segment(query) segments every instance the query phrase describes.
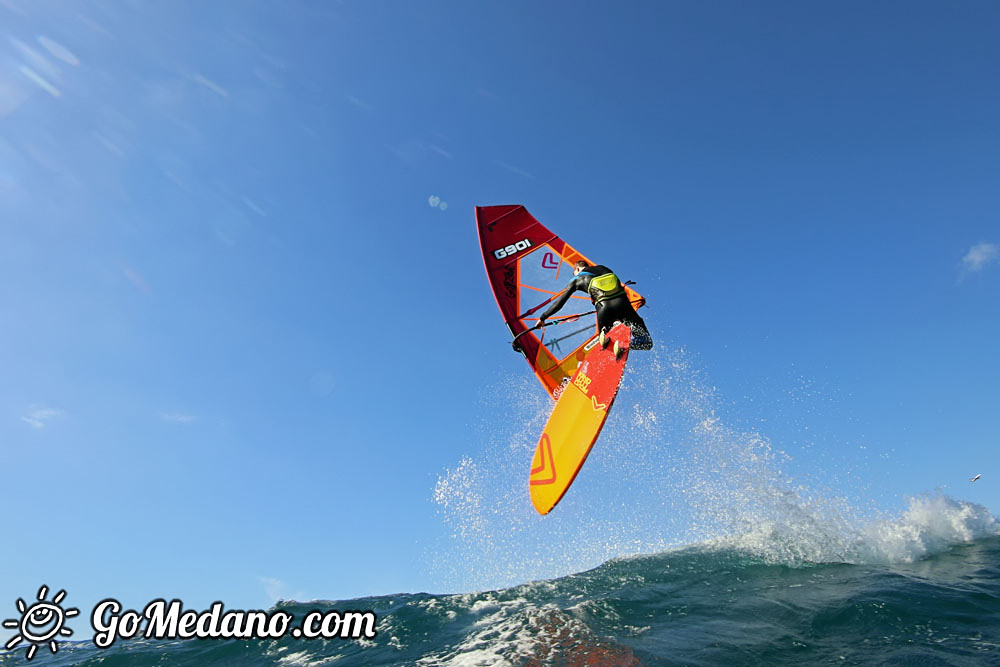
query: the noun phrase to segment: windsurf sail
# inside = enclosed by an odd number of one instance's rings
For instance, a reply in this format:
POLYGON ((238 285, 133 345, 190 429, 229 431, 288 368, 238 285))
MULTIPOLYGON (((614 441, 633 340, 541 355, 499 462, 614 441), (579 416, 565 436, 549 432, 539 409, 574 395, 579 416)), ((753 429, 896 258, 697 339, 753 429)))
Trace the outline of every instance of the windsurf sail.
MULTIPOLYGON (((546 322, 558 325, 534 329, 542 312, 564 290, 573 278, 573 265, 580 260, 591 261, 541 224, 521 205, 476 207, 477 225, 487 276, 503 318, 536 376, 551 395, 558 393, 586 355, 585 348, 597 335, 594 307, 588 295, 581 292, 574 293, 564 307, 546 322)), ((625 287, 628 297, 636 309, 644 304, 644 299, 631 288, 625 287)))

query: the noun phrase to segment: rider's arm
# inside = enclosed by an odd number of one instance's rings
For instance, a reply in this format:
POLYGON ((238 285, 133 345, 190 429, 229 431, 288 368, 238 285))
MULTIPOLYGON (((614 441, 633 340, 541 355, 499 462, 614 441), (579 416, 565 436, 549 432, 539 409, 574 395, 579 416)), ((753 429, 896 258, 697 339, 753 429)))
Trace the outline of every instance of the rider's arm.
POLYGON ((550 317, 561 309, 569 299, 573 292, 578 291, 586 291, 586 284, 585 280, 581 280, 581 276, 577 276, 569 284, 565 290, 560 295, 543 313, 539 318, 541 322, 550 317))

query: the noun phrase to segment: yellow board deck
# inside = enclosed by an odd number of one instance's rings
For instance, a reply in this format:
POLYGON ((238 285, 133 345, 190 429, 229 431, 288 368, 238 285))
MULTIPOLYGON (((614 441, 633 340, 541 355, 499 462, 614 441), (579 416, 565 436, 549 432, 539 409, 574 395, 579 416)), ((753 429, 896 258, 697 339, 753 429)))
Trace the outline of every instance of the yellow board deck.
POLYGON ((617 393, 627 360, 631 331, 625 324, 619 324, 608 333, 609 342, 605 348, 596 344, 591 348, 562 392, 537 444, 532 463, 529 482, 531 500, 539 514, 545 515, 559 502, 575 479, 598 437, 617 393), (621 351, 617 356, 614 351, 616 344, 621 351))

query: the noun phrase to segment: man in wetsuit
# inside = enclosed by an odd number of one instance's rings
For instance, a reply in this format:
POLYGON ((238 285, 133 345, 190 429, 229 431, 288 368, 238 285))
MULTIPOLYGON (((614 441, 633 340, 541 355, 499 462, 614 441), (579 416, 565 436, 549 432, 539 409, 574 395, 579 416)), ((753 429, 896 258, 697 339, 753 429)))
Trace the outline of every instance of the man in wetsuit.
POLYGON ((632 331, 631 350, 648 350, 652 348, 653 343, 646 324, 633 307, 620 280, 608 267, 601 265, 591 265, 584 261, 578 261, 574 269, 574 278, 562 293, 539 318, 539 326, 544 325, 544 321, 562 308, 575 290, 589 294, 595 306, 598 326, 601 332, 606 333, 619 321, 628 325, 632 331))

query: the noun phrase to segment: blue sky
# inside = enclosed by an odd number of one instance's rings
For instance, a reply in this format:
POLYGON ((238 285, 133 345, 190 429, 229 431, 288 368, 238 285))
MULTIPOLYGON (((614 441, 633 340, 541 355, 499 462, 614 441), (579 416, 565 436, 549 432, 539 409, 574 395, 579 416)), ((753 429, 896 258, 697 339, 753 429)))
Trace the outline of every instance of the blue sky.
MULTIPOLYGON (((877 505, 901 508, 907 495, 941 491, 997 510, 1000 251, 999 6, 988 2, 716 3, 434 2, 138 3, 5 0, 0 5, 0 362, 0 506, 4 511, 0 606, 48 585, 84 609, 109 595, 137 607, 156 597, 180 597, 191 606, 262 607, 281 597, 336 599, 448 587, 431 563, 448 557, 449 530, 432 498, 437 481, 466 457, 481 460, 492 433, 537 420, 539 387, 508 343, 478 255, 473 206, 519 203, 585 253, 639 284, 661 356, 682 350, 715 393, 716 407, 734 428, 755 430, 791 458, 793 471, 857 489, 834 473, 850 469, 877 505)), ((526 493, 511 513, 533 522, 526 493)), ((652 362, 635 354, 634 372, 652 374, 652 362)), ((626 400, 640 407, 646 398, 637 384, 626 400)))

